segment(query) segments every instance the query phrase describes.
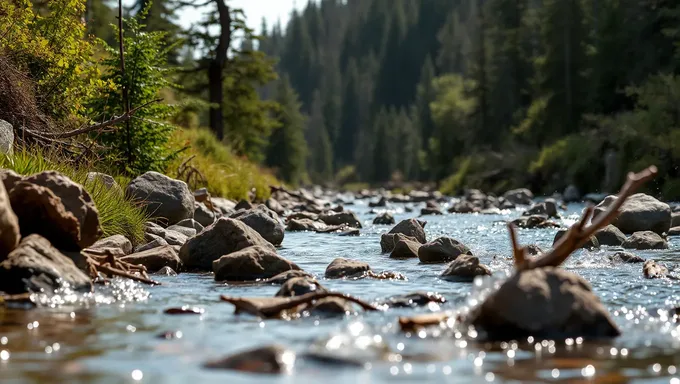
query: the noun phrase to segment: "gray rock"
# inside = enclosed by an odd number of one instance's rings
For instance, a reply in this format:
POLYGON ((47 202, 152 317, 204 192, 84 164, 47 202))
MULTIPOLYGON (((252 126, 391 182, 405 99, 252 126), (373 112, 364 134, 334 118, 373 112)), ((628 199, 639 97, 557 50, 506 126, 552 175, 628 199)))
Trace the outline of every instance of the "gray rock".
POLYGON ((680 225, 680 211, 678 212, 672 212, 671 217, 671 227, 679 227, 680 225))
POLYGON ((150 233, 159 236, 164 237, 165 235, 165 228, 153 222, 146 222, 144 225, 144 229, 145 233, 150 233))
POLYGON ((426 207, 421 209, 421 216, 432 215, 443 215, 443 214, 440 209, 430 207, 426 207))
POLYGON ((292 370, 294 360, 287 358, 291 356, 295 357, 294 353, 281 346, 273 345, 240 352, 218 360, 208 362, 204 364, 204 368, 211 369, 217 369, 238 371, 242 371, 251 374, 281 374, 292 370))
POLYGON ((402 234, 394 234, 394 242, 395 242, 393 250, 391 251, 390 258, 404 259, 407 258, 417 258, 419 249, 422 246, 415 238, 406 236, 402 234))
POLYGON ((275 212, 263 205, 260 205, 253 209, 235 213, 232 218, 240 220, 255 230, 266 240, 276 246, 280 246, 284 238, 285 229, 279 217, 275 212))
POLYGON ((656 233, 651 231, 640 231, 634 233, 622 244, 623 248, 628 249, 646 250, 657 249, 668 249, 668 245, 667 241, 656 233))
POLYGON ((189 228, 193 228, 196 232, 196 233, 200 233, 204 228, 204 226, 200 223, 194 219, 186 219, 181 221, 176 224, 177 226, 181 226, 189 228))
MULTIPOLYGON (((585 249, 593 249, 598 248, 600 247, 600 243, 595 235, 594 235, 590 237, 590 238, 587 242, 583 244, 580 248, 585 249)), ((568 229, 561 228, 556 234, 554 238, 553 244, 553 248, 557 242, 566 234, 567 230, 568 229)))
POLYGON ((392 214, 388 212, 385 212, 380 214, 373 220, 373 224, 378 225, 393 225, 395 224, 395 220, 392 214))
POLYGON ((165 245, 129 255, 121 258, 121 260, 133 264, 140 264, 145 266, 149 272, 153 273, 160 270, 164 267, 169 267, 176 271, 180 271, 182 268, 182 263, 177 254, 172 246, 165 245))
POLYGON ((290 219, 287 225, 286 230, 291 231, 305 231, 322 232, 326 231, 328 227, 325 223, 318 221, 314 221, 310 219, 290 219))
POLYGON ((389 298, 381 302, 383 304, 391 308, 410 308, 428 305, 431 303, 442 304, 447 302, 446 298, 440 294, 431 292, 418 291, 407 294, 395 296, 389 298))
POLYGON ((456 240, 448 237, 440 237, 432 241, 425 244, 418 250, 418 257, 422 263, 445 263, 454 260, 463 254, 472 255, 471 251, 468 247, 456 240))
POLYGON ((0 152, 3 154, 8 155, 13 153, 14 135, 14 130, 12 125, 8 122, 0 119, 0 152))
POLYGON ((327 291, 319 282, 312 278, 306 277, 295 277, 285 281, 279 290, 275 295, 277 297, 289 297, 300 296, 308 293, 320 291, 322 292, 327 291))
MULTIPOLYGON (((669 205, 662 202, 651 196, 642 193, 638 193, 629 197, 620 209, 618 217, 613 220, 611 224, 617 227, 624 233, 629 234, 640 231, 652 231, 661 234, 667 232, 671 225, 671 213, 669 205)), ((616 196, 607 196, 602 202, 595 207, 594 218, 603 213, 616 199, 616 196)))
MULTIPOLYGON (((416 238, 416 240, 422 244, 427 242, 425 233, 424 228, 427 223, 428 222, 424 221, 413 219, 408 219, 400 222, 387 233, 392 234, 401 233, 407 236, 416 238)), ((382 238, 381 241, 382 244, 382 238)))
POLYGON ((164 222, 168 225, 174 224, 188 218, 194 218, 195 202, 193 194, 185 182, 173 179, 156 172, 146 172, 146 173, 132 180, 126 189, 126 195, 140 202, 148 214, 164 222))
POLYGON ((548 219, 547 215, 531 215, 529 216, 523 216, 519 218, 512 221, 512 224, 520 228, 532 229, 553 228, 559 227, 560 225, 548 219))
POLYGON ((212 262, 223 256, 243 249, 252 246, 261 246, 275 252, 274 246, 263 238, 253 229, 241 221, 228 218, 220 218, 212 225, 208 227, 201 233, 190 239, 182 246, 179 256, 187 269, 212 270, 212 262))
POLYGON ((626 236, 616 227, 611 224, 597 231, 594 235, 597 239, 600 246, 620 246, 626 241, 626 236))
POLYGON ((346 300, 335 297, 329 297, 318 300, 306 309, 312 316, 342 316, 354 312, 352 304, 346 300))
POLYGON ((8 169, 0 169, 0 179, 5 187, 7 194, 18 182, 22 181, 23 177, 12 170, 8 169))
POLYGON ((211 197, 211 201, 214 207, 220 211, 223 215, 229 215, 236 211, 236 202, 227 199, 216 197, 211 197))
POLYGON ((113 190, 122 194, 123 190, 113 177, 107 174, 98 172, 88 172, 86 178, 86 184, 95 183, 99 183, 109 190, 113 190))
MULTIPOLYGON (((188 238, 195 236, 197 232, 196 229, 178 225, 171 225, 173 226, 169 226, 166 230, 166 235, 168 231, 172 231, 177 232, 187 237, 188 238)), ((192 219, 185 219, 188 220, 194 220, 192 219)))
MULTIPOLYGON (((212 224, 216 219, 216 213, 211 211, 209 208, 202 203, 196 203, 194 213, 194 220, 201 224, 202 226, 206 227, 212 224)), ((222 213, 219 214, 222 215, 222 213)))
POLYGON ((478 258, 471 255, 464 254, 459 256, 453 261, 449 265, 440 277, 445 280, 459 282, 472 282, 476 276, 491 276, 491 270, 486 266, 480 263, 478 258))
POLYGON ((608 256, 610 260, 615 262, 634 263, 642 263, 646 261, 641 257, 632 253, 623 251, 619 251, 612 255, 608 256))
POLYGON ((131 241, 122 235, 114 235, 109 237, 101 239, 94 243, 92 246, 88 247, 90 249, 105 249, 110 248, 121 249, 122 253, 126 255, 132 253, 133 247, 131 241))
POLYGON ((205 202, 209 200, 211 196, 207 188, 201 188, 193 192, 194 198, 196 202, 205 202))
POLYGON ((564 191, 563 196, 564 203, 577 202, 581 200, 581 196, 580 192, 577 187, 573 185, 569 185, 564 191))
POLYGON ((254 205, 250 202, 246 200, 241 200, 240 202, 235 205, 233 209, 234 211, 245 210, 250 210, 254 208, 254 205))
POLYGON ((386 207, 387 205, 387 199, 383 196, 381 196, 379 200, 380 201, 374 202, 372 201, 368 203, 368 206, 372 208, 381 207, 386 207))
POLYGON ((675 226, 677 227, 670 228, 667 235, 670 236, 680 236, 680 226, 675 226))
POLYGON ((366 263, 360 261, 341 258, 335 258, 328 266, 325 272, 325 277, 329 279, 351 278, 363 276, 367 272, 371 270, 370 266, 366 263))
POLYGON ((12 209, 9 197, 4 186, 0 182, 0 261, 4 260, 10 252, 14 250, 19 243, 21 237, 18 219, 13 210, 12 209))
POLYGON ((528 210, 523 213, 524 216, 539 215, 545 215, 549 217, 558 218, 559 216, 556 203, 554 199, 547 199, 540 203, 535 204, 528 209, 528 210))
POLYGON ((533 193, 529 189, 523 188, 519 188, 521 189, 516 189, 507 191, 503 196, 506 200, 513 204, 520 205, 531 205, 532 201, 534 197, 533 193))
MULTIPOLYGON (((139 246, 134 249, 135 254, 136 253, 141 252, 160 247, 169 245, 167 241, 164 238, 157 236, 153 240, 145 244, 139 246)), ((156 235, 151 235, 154 236, 156 235)))
POLYGON ((308 219, 314 221, 319 221, 318 214, 317 214, 310 212, 295 212, 287 216, 287 220, 291 220, 296 219, 294 220, 308 219))
POLYGON ((540 339, 560 339, 581 337, 588 338, 613 338, 619 336, 620 332, 604 306, 593 292, 588 282, 578 275, 560 268, 545 267, 517 272, 507 280, 478 307, 473 310, 468 318, 468 322, 478 330, 486 333, 488 339, 496 341, 519 340, 531 336, 540 339))
POLYGON ((181 246, 185 244, 189 238, 189 237, 182 233, 173 230, 167 229, 166 228, 164 238, 168 243, 170 245, 176 245, 181 246))
POLYGON ((48 240, 39 235, 34 234, 23 238, 18 247, 11 252, 4 261, 0 262, 0 291, 10 294, 19 294, 29 292, 51 292, 61 287, 66 283, 75 291, 92 291, 92 284, 91 279, 79 269, 70 258, 64 255, 51 245, 48 240))
POLYGON ((305 271, 301 270, 289 270, 278 274, 275 276, 262 281, 263 283, 272 284, 282 284, 291 279, 298 277, 303 277, 313 279, 315 278, 312 275, 305 271))
POLYGON ((250 281, 271 278, 283 272, 291 270, 301 270, 296 264, 289 261, 278 255, 270 247, 256 246, 251 246, 223 256, 213 262, 212 267, 216 281, 250 281))
POLYGON ((285 213, 285 209, 277 200, 273 198, 270 198, 266 200, 265 205, 270 209, 279 215, 283 215, 285 213))
POLYGON ((319 219, 328 225, 346 225, 355 228, 363 228, 360 221, 354 212, 350 211, 343 211, 345 212, 334 213, 336 212, 323 213, 319 215, 319 219))

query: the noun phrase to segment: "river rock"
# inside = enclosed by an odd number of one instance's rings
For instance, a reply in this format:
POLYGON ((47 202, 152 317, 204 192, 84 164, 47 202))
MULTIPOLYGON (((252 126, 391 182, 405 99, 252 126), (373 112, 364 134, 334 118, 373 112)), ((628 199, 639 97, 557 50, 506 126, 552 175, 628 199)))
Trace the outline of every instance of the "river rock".
MULTIPOLYGON (((173 226, 169 226, 166 230, 166 235, 168 231, 172 231, 177 232, 187 237, 188 238, 195 236, 197 233, 196 229, 178 225, 171 225, 173 226)), ((190 220, 194 220, 192 219, 187 219, 190 220)), ((180 245, 182 244, 177 244, 180 245)))
POLYGON ((485 332, 489 340, 520 340, 532 335, 538 340, 547 339, 560 339, 581 337, 588 338, 612 338, 618 336, 620 332, 604 306, 593 292, 588 282, 580 276, 560 268, 545 267, 517 272, 507 280, 478 307, 472 311, 468 319, 469 323, 475 326, 477 330, 485 332))
POLYGON ((612 261, 617 261, 627 263, 642 263, 646 261, 641 257, 632 253, 623 251, 619 251, 612 255, 608 256, 608 258, 612 261))
POLYGON ((180 221, 189 218, 193 218, 195 207, 195 200, 193 194, 185 182, 180 180, 176 180, 162 174, 150 171, 132 180, 126 189, 126 195, 140 202, 147 213, 154 218, 159 219, 169 225, 175 224, 180 221))
POLYGON ((427 223, 428 222, 420 220, 414 219, 406 219, 408 220, 403 220, 390 230, 387 234, 392 234, 401 233, 407 236, 416 238, 416 240, 422 244, 427 242, 425 233, 424 228, 427 223))
POLYGON ((388 212, 385 212, 380 214, 373 220, 373 224, 378 225, 393 225, 395 224, 395 220, 392 214, 388 212))
POLYGON ((177 223, 176 225, 188 228, 192 228, 197 232, 195 233, 199 233, 204 230, 204 226, 200 223, 194 219, 186 219, 177 223))
POLYGON ((647 260, 643 265, 643 276, 648 279, 663 278, 667 276, 669 272, 666 266, 661 264, 657 264, 654 260, 647 260))
POLYGON ((225 255, 238 251, 251 246, 260 246, 273 252, 276 252, 274 246, 263 238, 253 229, 241 221, 223 217, 207 228, 201 233, 190 239, 182 246, 179 256, 186 268, 190 269, 211 270, 214 261, 225 255))
POLYGON ((672 212, 671 217, 671 228, 680 226, 680 211, 676 212, 672 212))
POLYGON ((236 211, 236 202, 224 198, 216 197, 211 197, 211 203, 218 211, 224 215, 229 215, 236 211))
POLYGON ((113 177, 107 174, 99 172, 88 172, 86 178, 86 184, 95 183, 99 183, 107 189, 112 190, 118 193, 122 194, 123 190, 113 177))
POLYGON ((387 205, 387 199, 383 196, 382 195, 378 202, 372 202, 372 201, 368 203, 368 206, 372 208, 382 207, 386 207, 387 205))
POLYGON ((0 178, 8 194, 17 183, 22 182, 23 177, 12 170, 8 169, 0 169, 0 178))
POLYGON ((418 251, 418 256, 421 263, 445 263, 456 259, 459 255, 464 254, 472 255, 471 251, 468 247, 456 240, 448 237, 440 237, 432 241, 421 246, 418 251))
POLYGON ((644 250, 659 249, 668 249, 668 245, 667 241, 656 233, 651 231, 640 231, 634 233, 622 244, 623 248, 630 249, 644 250))
POLYGON ((443 214, 440 209, 430 207, 426 207, 421 209, 421 216, 432 215, 443 215, 443 214))
POLYGON ((206 187, 195 190, 193 193, 195 202, 205 202, 209 200, 211 196, 207 188, 206 187))
POLYGON ((534 197, 533 193, 529 189, 523 188, 519 188, 521 189, 517 189, 511 190, 506 192, 503 196, 506 200, 513 204, 520 205, 531 205, 532 201, 534 197))
POLYGON ((135 248, 134 251, 135 253, 142 252, 147 250, 169 245, 165 239, 161 237, 154 235, 148 234, 155 237, 154 239, 146 243, 135 248))
POLYGON ((16 214, 22 235, 38 234, 46 238, 59 248, 70 251, 76 251, 81 250, 80 225, 76 217, 64 207, 62 200, 58 197, 48 188, 35 184, 21 181, 10 192, 9 197, 13 210, 16 214))
POLYGON ((322 292, 327 291, 319 282, 312 278, 306 277, 294 277, 284 282, 279 290, 275 295, 277 297, 287 297, 300 296, 308 293, 320 291, 322 292))
POLYGON ((14 130, 12 125, 8 122, 0 119, 0 152, 5 155, 10 155, 13 153, 14 135, 14 130))
POLYGON ((528 210, 523 213, 524 216, 539 215, 545 215, 552 218, 558 218, 559 216, 556 203, 554 199, 547 199, 540 203, 535 204, 528 209, 528 210))
POLYGON ((98 211, 90 195, 81 185, 74 182, 69 178, 64 175, 54 171, 46 171, 23 178, 23 182, 39 185, 48 188, 60 199, 66 211, 71 213, 78 221, 79 225, 79 240, 78 244, 81 249, 93 244, 100 238, 103 233, 100 224, 98 211))
POLYGON ((354 312, 354 310, 351 303, 341 298, 333 297, 328 297, 316 301, 309 306, 306 310, 313 316, 340 316, 354 312))
POLYGON ((284 238, 284 234, 285 230, 278 215, 273 211, 264 205, 259 205, 257 208, 245 211, 237 212, 231 217, 241 221, 255 230, 266 240, 276 246, 280 246, 284 238))
POLYGON ((418 251, 421 245, 415 238, 411 237, 401 234, 394 234, 393 242, 395 242, 394 247, 390 255, 390 258, 402 259, 409 258, 418 258, 418 251))
POLYGON ((270 247, 258 246, 251 246, 232 253, 227 254, 212 262, 212 267, 216 281, 249 281, 270 278, 288 270, 301 270, 296 264, 289 261, 278 255, 270 247))
POLYGON ((129 239, 122 235, 114 235, 99 240, 89 247, 89 249, 105 249, 109 248, 120 249, 123 254, 127 255, 133 252, 133 245, 129 239))
POLYGON ((334 213, 323 213, 319 215, 319 220, 323 221, 326 225, 346 225, 355 228, 363 228, 360 221, 355 213, 350 211, 344 211, 346 212, 334 213))
POLYGON ((440 304, 446 303, 447 301, 445 297, 438 293, 419 291, 403 295, 393 296, 381 302, 391 308, 404 308, 424 306, 431 303, 440 304))
POLYGON ((285 213, 285 209, 277 200, 273 198, 268 198, 265 203, 266 207, 273 211, 274 212, 279 215, 283 215, 285 213))
POLYGON ((670 236, 680 236, 680 226, 670 228, 667 235, 670 236))
MULTIPOLYGON (((585 249, 592 249, 599 248, 600 246, 599 242, 596 236, 594 235, 592 236, 591 236, 587 242, 583 244, 580 248, 585 249)), ((559 240, 566 234, 567 230, 568 229, 561 228, 556 234, 553 241, 553 248, 559 240)))
POLYGON ((0 185, 0 261, 4 260, 9 253, 14 250, 19 243, 21 237, 18 218, 17 217, 12 209, 9 197, 5 188, 4 185, 0 185))
POLYGON ((529 216, 523 216, 519 218, 512 221, 512 224, 520 228, 530 229, 534 229, 551 228, 559 227, 559 224, 549 220, 547 216, 543 215, 533 215, 529 216))
MULTIPOLYGON (((612 224, 619 228, 624 233, 629 234, 640 231, 652 231, 661 234, 667 232, 671 225, 671 213, 669 205, 662 202, 651 196, 642 193, 638 193, 629 197, 620 209, 618 217, 613 220, 612 224)), ((594 218, 603 213, 616 199, 616 196, 607 196, 602 202, 595 207, 594 218)))
POLYGON ((286 230, 291 231, 307 231, 320 232, 325 231, 328 227, 325 223, 318 221, 314 221, 310 219, 290 219, 286 227, 286 230))
POLYGON ((200 224, 205 227, 210 225, 214 222, 216 218, 216 214, 208 208, 205 204, 201 203, 195 203, 194 218, 200 224))
POLYGON ((182 268, 182 263, 173 247, 169 245, 165 245, 129 255, 121 258, 121 260, 134 264, 140 264, 145 266, 150 273, 156 272, 167 266, 171 268, 175 271, 180 271, 182 268))
POLYGON ((615 226, 610 224, 603 228, 597 231, 594 235, 597 239, 600 245, 609 246, 621 246, 626 240, 626 236, 615 226))
POLYGON ((366 263, 357 260, 353 260, 342 258, 335 258, 328 266, 325 272, 325 277, 329 279, 352 278, 361 276, 371 270, 370 266, 366 263))
POLYGON ((311 212, 302 211, 304 212, 294 212, 287 216, 287 220, 291 220, 296 219, 294 220, 308 219, 314 221, 318 221, 319 219, 319 215, 311 212))
POLYGON ((263 347, 237 353, 233 355, 217 360, 208 362, 204 364, 204 368, 213 369, 219 369, 239 371, 257 374, 280 374, 288 372, 292 370, 295 360, 295 354, 281 346, 274 345, 263 347))
POLYGON ((289 280, 293 278, 299 277, 303 277, 311 279, 316 279, 311 274, 305 271, 301 270, 289 270, 280 273, 275 276, 262 281, 263 283, 272 284, 282 284, 289 280))
POLYGON ((233 209, 236 211, 245 210, 250 210, 254 208, 254 206, 250 201, 242 199, 235 205, 233 209))
POLYGON ((459 282, 472 282, 476 276, 491 276, 491 270, 486 265, 480 264, 478 257, 466 254, 462 254, 449 264, 447 268, 440 277, 445 280, 459 282))
POLYGON ((169 229, 166 229, 165 232, 164 238, 168 243, 170 245, 174 245, 181 246, 185 244, 189 238, 189 236, 177 231, 169 229))
POLYGON ((29 292, 51 292, 59 288, 66 282, 72 289, 78 291, 92 291, 92 284, 90 278, 77 267, 72 260, 53 247, 48 240, 37 234, 32 234, 22 239, 18 247, 11 252, 4 261, 0 262, 0 291, 10 294, 19 294, 29 292))
POLYGON ((476 206, 471 202, 467 201, 463 201, 455 204, 447 211, 450 213, 461 213, 463 214, 477 212, 481 211, 481 208, 480 208, 476 206))
POLYGON ((563 194, 563 199, 565 203, 577 202, 581 200, 581 196, 580 192, 576 186, 572 184, 572 185, 567 186, 563 194))

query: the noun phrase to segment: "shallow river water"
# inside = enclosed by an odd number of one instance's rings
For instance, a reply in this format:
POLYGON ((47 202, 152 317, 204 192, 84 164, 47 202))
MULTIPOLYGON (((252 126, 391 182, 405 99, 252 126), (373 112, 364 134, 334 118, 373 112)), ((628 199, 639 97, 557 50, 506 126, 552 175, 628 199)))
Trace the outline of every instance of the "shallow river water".
MULTIPOLYGON (((210 274, 181 274, 175 277, 156 277, 164 285, 151 288, 120 280, 108 287, 98 287, 95 293, 84 297, 66 294, 44 299, 43 307, 30 311, 0 309, 0 383, 237 383, 242 382, 283 383, 478 382, 599 382, 616 383, 637 382, 680 383, 680 326, 667 311, 680 305, 680 281, 643 279, 641 264, 610 263, 606 257, 615 250, 606 247, 592 252, 581 250, 574 254, 564 267, 585 277, 610 311, 624 334, 611 342, 596 343, 573 340, 523 340, 513 343, 489 344, 477 342, 475 331, 458 329, 405 335, 398 330, 397 317, 438 308, 399 309, 335 318, 307 318, 291 321, 270 320, 262 321, 247 315, 234 315, 232 305, 218 301, 221 294, 236 296, 273 296, 279 286, 231 286, 214 282, 210 274), (202 369, 202 363, 246 349, 277 343, 300 353, 315 350, 346 359, 346 364, 322 362, 299 356, 290 374, 272 376, 202 369), (186 305, 198 306, 206 310, 201 316, 172 316, 163 314, 164 309, 186 305), (167 340, 158 335, 168 331, 177 331, 178 338, 167 340)), ((511 271, 509 237, 503 221, 520 216, 520 211, 506 211, 503 215, 453 214, 425 217, 428 240, 445 234, 464 243, 493 270, 495 278, 473 283, 446 282, 438 278, 446 265, 421 265, 417 260, 393 260, 380 253, 379 236, 392 226, 374 226, 365 200, 348 207, 358 213, 364 224, 360 237, 343 237, 333 234, 287 233, 280 254, 317 276, 327 288, 348 293, 370 301, 420 290, 440 293, 449 300, 441 309, 460 309, 474 304, 477 297, 511 271), (406 275, 408 281, 352 280, 323 280, 324 269, 336 256, 367 261, 375 271, 397 271, 406 275)), ((545 249, 550 248, 556 229, 520 230, 520 241, 524 244, 534 243, 545 249)), ((672 264, 680 258, 680 238, 670 238, 670 250, 638 252, 641 256, 672 264)), ((563 215, 565 224, 572 224, 584 206, 572 204, 563 215)), ((398 207, 396 220, 417 216, 398 207)))

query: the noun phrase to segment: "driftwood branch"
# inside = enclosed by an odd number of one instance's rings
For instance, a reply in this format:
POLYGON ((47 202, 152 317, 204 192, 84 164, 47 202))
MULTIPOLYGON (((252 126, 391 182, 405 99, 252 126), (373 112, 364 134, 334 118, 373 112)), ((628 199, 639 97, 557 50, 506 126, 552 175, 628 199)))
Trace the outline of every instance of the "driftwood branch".
POLYGON ((619 193, 617 199, 612 202, 608 209, 593 219, 591 224, 587 225, 594 213, 593 207, 588 207, 579 221, 570 227, 566 234, 556 243, 551 251, 541 256, 529 260, 525 259, 525 250, 518 244, 515 231, 511 224, 509 228, 513 247, 513 253, 515 261, 515 267, 517 271, 546 267, 556 267, 562 264, 569 256, 573 252, 587 242, 595 232, 611 223, 619 215, 619 210, 625 202, 637 189, 656 175, 658 171, 655 166, 651 166, 637 174, 629 173, 626 182, 619 193))
POLYGON ((81 253, 85 258, 90 277, 94 279, 98 277, 98 271, 110 277, 115 276, 126 278, 149 285, 161 285, 161 283, 150 279, 147 274, 146 269, 143 265, 137 265, 126 262, 119 259, 109 250, 100 250, 85 249, 81 253))

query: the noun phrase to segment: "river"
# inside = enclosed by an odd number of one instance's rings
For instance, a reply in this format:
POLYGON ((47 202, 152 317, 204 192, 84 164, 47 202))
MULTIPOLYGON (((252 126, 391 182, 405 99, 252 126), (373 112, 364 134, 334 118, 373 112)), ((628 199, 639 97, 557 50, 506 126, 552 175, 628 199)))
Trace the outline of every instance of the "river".
MULTIPOLYGON (((397 309, 337 318, 307 318, 291 321, 272 320, 262 321, 246 315, 234 315, 232 305, 218 301, 221 294, 236 296, 273 296, 279 286, 231 286, 215 282, 210 274, 185 274, 155 277, 164 285, 152 288, 121 280, 85 296, 66 293, 43 299, 42 307, 32 310, 0 309, 0 383, 243 383, 316 383, 475 382, 637 382, 680 383, 680 326, 667 311, 679 305, 680 281, 643 279, 641 264, 612 263, 607 258, 615 249, 605 247, 595 251, 578 250, 564 267, 587 278, 620 327, 623 335, 609 342, 593 343, 580 340, 523 340, 513 343, 492 344, 476 342, 475 333, 466 330, 436 331, 405 335, 398 328, 397 317, 438 308, 397 309), (277 343, 300 353, 315 348, 357 364, 325 363, 299 356, 291 372, 283 375, 258 375, 202 369, 204 362, 250 348, 277 343), (203 315, 173 316, 162 313, 165 309, 185 305, 204 308, 203 315), (170 331, 181 337, 166 340, 158 335, 170 331)), ((347 207, 358 213, 364 225, 359 237, 341 237, 335 234, 287 233, 279 253, 318 277, 325 287, 370 301, 420 290, 440 293, 449 300, 440 309, 462 308, 474 303, 479 294, 511 272, 509 237, 504 222, 522 214, 514 209, 500 215, 452 214, 425 217, 428 240, 444 235, 460 240, 494 271, 494 278, 474 283, 447 282, 438 278, 446 265, 422 265, 416 260, 394 260, 380 253, 379 236, 392 226, 375 226, 366 200, 347 207), (389 270, 403 273, 408 280, 323 280, 324 269, 336 256, 368 262, 375 271, 389 270)), ((519 230, 522 244, 534 243, 545 249, 550 247, 557 229, 519 230)), ((642 256, 671 264, 680 258, 680 237, 670 238, 670 250, 636 252, 642 256)), ((577 218, 584 205, 572 204, 562 215, 567 225, 577 218)), ((397 204, 396 221, 416 216, 397 204)))

